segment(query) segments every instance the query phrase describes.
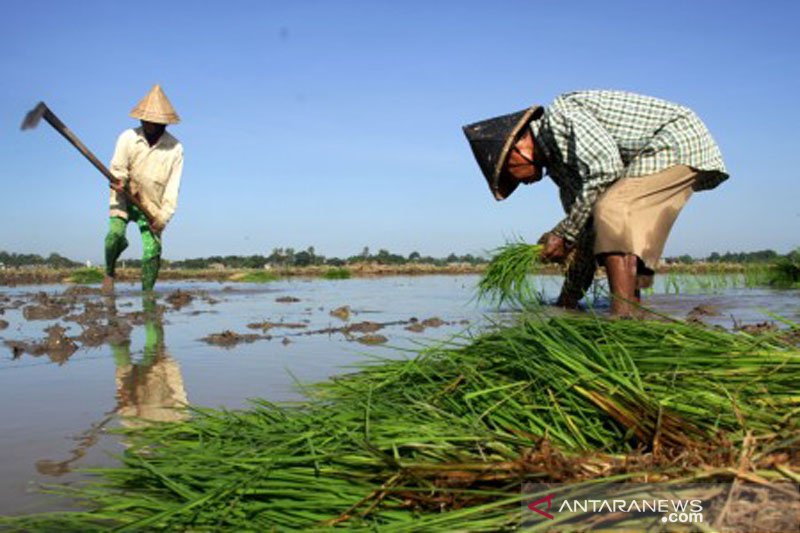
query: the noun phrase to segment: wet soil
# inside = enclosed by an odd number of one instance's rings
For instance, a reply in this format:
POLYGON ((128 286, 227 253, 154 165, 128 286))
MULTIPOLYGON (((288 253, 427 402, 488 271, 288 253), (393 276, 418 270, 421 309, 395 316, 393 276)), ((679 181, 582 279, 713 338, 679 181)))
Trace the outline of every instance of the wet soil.
MULTIPOLYGON (((107 344, 115 345, 129 341, 134 328, 154 319, 163 320, 164 314, 178 312, 198 301, 213 305, 219 302, 203 291, 177 290, 161 297, 155 296, 147 310, 130 310, 131 302, 117 306, 114 296, 104 296, 98 288, 83 286, 71 286, 59 294, 32 293, 15 300, 5 296, 0 301, 4 309, 22 309, 22 317, 27 321, 45 321, 56 322, 45 329, 46 337, 41 339, 8 339, 4 341, 15 359, 26 353, 35 357, 46 355, 54 362, 63 363, 81 347, 97 347, 107 344)), ((276 331, 281 337, 284 344, 291 342, 291 337, 341 334, 345 340, 370 345, 384 344, 389 341, 389 335, 376 332, 398 325, 411 332, 422 332, 426 329, 456 324, 437 317, 380 322, 368 320, 349 322, 352 316, 369 311, 355 311, 348 304, 329 311, 330 315, 346 323, 341 326, 309 330, 309 321, 295 322, 267 320, 245 324, 248 329, 261 331, 258 333, 240 333, 230 329, 208 334, 200 340, 210 345, 228 348, 241 344, 273 339, 276 331)), ((291 296, 275 298, 281 303, 296 303, 301 299, 291 296)), ((196 308, 187 315, 214 312, 196 308)), ((9 323, 2 319, 0 330, 7 328, 9 323)), ((307 312, 314 313, 310 307, 307 312)))
MULTIPOLYGON (((98 347, 104 344, 116 344, 128 341, 134 326, 145 324, 149 320, 161 320, 168 309, 177 311, 198 298, 212 305, 217 302, 202 291, 192 292, 177 290, 163 298, 171 307, 157 304, 154 296, 148 311, 120 311, 113 296, 103 296, 98 288, 83 286, 72 286, 59 294, 49 294, 42 292, 21 295, 21 299, 12 301, 6 295, 0 300, 4 305, 2 311, 21 308, 23 320, 29 321, 45 321, 56 322, 44 329, 47 336, 42 339, 5 339, 4 344, 11 349, 13 358, 18 358, 24 353, 35 357, 46 355, 54 362, 63 363, 81 347, 98 347), (76 326, 81 329, 79 334, 67 335, 67 330, 76 326)), ((9 323, 4 320, 0 322, 0 330, 7 328, 9 323)), ((119 307, 131 307, 130 302, 119 307)))
MULTIPOLYGON (((404 326, 405 331, 422 332, 427 328, 436 328, 448 325, 464 325, 469 324, 469 320, 451 321, 445 321, 438 317, 432 317, 421 321, 413 317, 406 320, 399 320, 384 322, 365 321, 357 322, 338 327, 329 327, 320 329, 308 330, 308 324, 302 323, 278 322, 267 321, 250 323, 245 326, 250 329, 260 330, 264 332, 276 329, 285 329, 306 330, 293 333, 283 333, 282 344, 290 344, 292 337, 341 334, 345 340, 357 342, 367 345, 373 345, 384 344, 390 340, 387 336, 374 333, 385 328, 396 326, 404 326)), ((241 334, 228 330, 208 335, 200 340, 208 344, 224 347, 231 347, 241 343, 249 343, 261 340, 270 340, 274 337, 270 335, 246 334, 241 334)))

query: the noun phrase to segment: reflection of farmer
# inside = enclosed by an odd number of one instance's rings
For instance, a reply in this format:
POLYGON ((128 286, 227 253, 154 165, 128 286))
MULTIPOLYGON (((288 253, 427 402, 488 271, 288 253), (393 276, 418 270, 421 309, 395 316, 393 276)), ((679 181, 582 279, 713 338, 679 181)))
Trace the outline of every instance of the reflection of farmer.
POLYGON ((689 108, 650 97, 616 91, 585 91, 561 95, 547 108, 537 107, 465 126, 464 130, 475 156, 495 198, 506 199, 520 183, 532 183, 541 180, 544 167, 560 191, 560 197, 567 216, 541 238, 543 260, 563 262, 574 249, 559 300, 562 306, 575 307, 593 280, 596 257, 605 265, 612 294, 612 314, 628 316, 632 313, 632 301, 638 300, 640 288, 649 285, 673 222, 693 191, 712 189, 728 177, 719 149, 704 125, 689 108))
POLYGON ((131 117, 140 119, 141 127, 124 131, 118 139, 109 170, 117 179, 111 190, 109 230, 105 240, 106 275, 103 285, 105 292, 113 291, 116 261, 128 244, 125 235, 126 226, 129 221, 135 222, 140 231, 143 245, 142 270, 142 288, 146 291, 153 290, 160 266, 161 248, 161 233, 172 216, 176 208, 183 163, 183 148, 179 141, 166 131, 166 125, 179 123, 179 118, 160 86, 156 85, 138 104, 131 112, 131 117), (141 203, 145 213, 127 201, 124 191, 137 198, 141 203))
POLYGON ((137 362, 132 361, 130 350, 130 341, 112 344, 112 348, 116 364, 117 406, 116 412, 124 419, 130 417, 153 421, 175 421, 183 419, 185 413, 179 409, 187 404, 187 400, 179 365, 175 360, 166 353, 163 335, 163 324, 154 300, 146 296, 143 300, 145 327, 145 344, 143 358, 137 362))
MULTIPOLYGON (((73 463, 84 457, 88 449, 95 445, 105 426, 119 415, 124 426, 140 424, 136 419, 155 421, 178 421, 186 418, 185 413, 179 409, 188 403, 178 363, 166 353, 164 343, 163 323, 151 292, 143 297, 143 310, 145 334, 144 356, 136 363, 131 358, 129 332, 125 332, 124 341, 119 337, 110 341, 116 364, 117 407, 106 414, 104 419, 95 423, 77 437, 78 445, 70 451, 68 458, 61 460, 41 459, 36 462, 36 470, 42 475, 59 476, 71 472, 73 463)), ((107 302, 110 315, 116 317, 116 306, 113 296, 107 302)))

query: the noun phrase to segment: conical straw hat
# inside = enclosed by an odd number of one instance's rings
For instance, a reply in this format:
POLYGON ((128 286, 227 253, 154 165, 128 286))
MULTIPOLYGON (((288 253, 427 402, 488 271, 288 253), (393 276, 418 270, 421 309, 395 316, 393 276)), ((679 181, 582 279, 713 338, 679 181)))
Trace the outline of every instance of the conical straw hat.
POLYGON ((180 119, 169 100, 157 83, 144 98, 134 107, 130 113, 131 117, 149 122, 161 124, 176 124, 180 122, 180 119))
POLYGON ((515 180, 509 180, 502 171, 513 143, 520 131, 532 121, 538 119, 544 111, 541 106, 533 106, 525 110, 489 119, 465 126, 463 130, 469 142, 475 157, 492 193, 498 201, 506 198, 515 190, 520 181, 515 180))

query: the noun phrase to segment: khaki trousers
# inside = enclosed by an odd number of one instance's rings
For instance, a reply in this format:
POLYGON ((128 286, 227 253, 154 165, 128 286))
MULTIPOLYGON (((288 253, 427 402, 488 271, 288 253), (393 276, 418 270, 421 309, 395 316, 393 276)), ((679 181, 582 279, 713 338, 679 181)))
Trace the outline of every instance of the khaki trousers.
POLYGON ((614 253, 636 254, 648 269, 654 272, 662 253, 669 233, 678 215, 691 195, 698 172, 688 166, 676 165, 658 173, 639 177, 623 178, 614 183, 596 202, 593 213, 596 236, 594 248, 595 255, 614 253))

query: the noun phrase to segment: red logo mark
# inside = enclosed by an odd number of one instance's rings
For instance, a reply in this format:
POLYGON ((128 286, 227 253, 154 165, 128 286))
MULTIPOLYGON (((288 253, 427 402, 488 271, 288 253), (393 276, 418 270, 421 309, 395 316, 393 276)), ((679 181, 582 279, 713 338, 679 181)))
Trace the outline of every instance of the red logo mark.
POLYGON ((536 501, 529 504, 528 507, 530 510, 535 512, 549 519, 554 519, 554 516, 551 514, 538 508, 537 506, 547 501, 547 505, 546 509, 549 510, 551 507, 554 494, 550 494, 536 501))

